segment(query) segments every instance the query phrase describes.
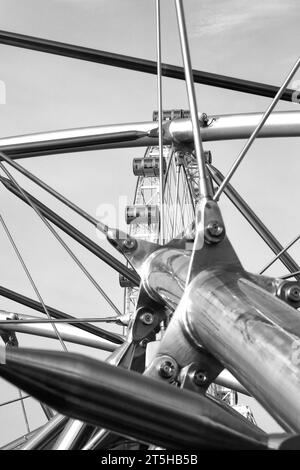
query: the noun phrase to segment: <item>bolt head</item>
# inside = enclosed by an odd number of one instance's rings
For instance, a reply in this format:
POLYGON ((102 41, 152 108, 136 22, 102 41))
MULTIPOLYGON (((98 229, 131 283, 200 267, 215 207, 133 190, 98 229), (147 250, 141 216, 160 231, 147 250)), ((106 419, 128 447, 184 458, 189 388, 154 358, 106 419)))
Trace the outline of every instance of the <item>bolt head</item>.
POLYGON ((193 380, 194 380, 195 385, 200 386, 202 386, 206 384, 208 380, 208 376, 206 372, 201 370, 195 372, 193 380))
POLYGON ((141 315, 141 321, 146 325, 151 325, 153 323, 154 319, 152 314, 148 312, 141 315))
POLYGON ((173 375, 175 370, 175 366, 169 361, 164 361, 160 366, 160 371, 159 369, 160 374, 163 378, 170 379, 173 375))
POLYGON ((126 238, 123 242, 122 244, 123 248, 124 249, 129 251, 134 249, 136 246, 136 240, 131 238, 126 238))
POLYGON ((300 286, 297 286, 295 285, 288 288, 286 293, 289 300, 297 302, 298 301, 300 301, 300 286))
POLYGON ((216 237, 220 236, 223 232, 224 231, 224 227, 218 222, 216 221, 211 221, 207 227, 208 232, 209 230, 210 235, 216 237))

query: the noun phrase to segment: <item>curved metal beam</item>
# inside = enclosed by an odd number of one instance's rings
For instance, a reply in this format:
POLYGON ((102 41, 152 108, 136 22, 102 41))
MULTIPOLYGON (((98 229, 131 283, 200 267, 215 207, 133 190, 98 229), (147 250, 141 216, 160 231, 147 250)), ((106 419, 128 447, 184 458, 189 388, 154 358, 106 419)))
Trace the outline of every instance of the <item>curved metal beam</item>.
MULTIPOLYGON (((113 148, 143 147, 159 145, 156 124, 152 121, 139 123, 129 123, 72 129, 0 138, 0 150, 6 153, 13 159, 33 157, 37 156, 113 148), (106 135, 131 131, 148 134, 131 141, 125 139, 107 143, 104 139, 106 135)), ((262 116, 262 113, 249 113, 251 114, 213 115, 207 117, 208 124, 204 123, 200 115, 201 137, 205 141, 234 140, 248 138, 254 130, 262 116)), ((269 118, 258 136, 262 138, 281 137, 300 137, 300 111, 274 112, 269 118)), ((170 122, 164 121, 164 144, 167 145, 173 142, 185 142, 190 143, 193 139, 191 119, 176 119, 170 122)))

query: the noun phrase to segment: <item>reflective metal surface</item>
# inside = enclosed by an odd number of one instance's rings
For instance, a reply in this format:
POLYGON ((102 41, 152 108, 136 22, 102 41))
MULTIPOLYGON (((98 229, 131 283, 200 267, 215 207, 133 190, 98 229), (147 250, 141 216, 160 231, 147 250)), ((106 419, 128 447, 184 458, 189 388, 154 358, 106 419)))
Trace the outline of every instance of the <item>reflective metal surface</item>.
MULTIPOLYGON (((108 351, 114 351, 119 345, 112 343, 109 341, 96 336, 91 333, 77 329, 69 325, 61 324, 55 324, 63 340, 73 343, 80 344, 108 351)), ((5 331, 12 331, 56 339, 57 337, 53 329, 51 324, 41 323, 43 324, 31 324, 21 323, 9 324, 1 323, 0 328, 5 331)), ((36 319, 37 317, 22 314, 18 314, 18 319, 25 320, 36 319)), ((0 320, 2 321, 8 319, 7 313, 2 313, 0 310, 0 320)))
MULTIPOLYGON (((158 145, 158 137, 142 137, 137 140, 105 144, 101 141, 100 136, 111 133, 136 130, 140 132, 149 132, 156 128, 156 123, 151 122, 131 123, 115 125, 98 126, 83 128, 71 129, 10 137, 0 139, 0 149, 13 158, 24 158, 36 156, 84 151, 100 149, 148 146, 158 145)), ((208 116, 210 124, 201 129, 202 140, 207 141, 240 139, 249 138, 262 116, 262 113, 251 113, 249 114, 221 115, 214 115, 208 116)), ((300 111, 288 111, 274 113, 270 116, 258 137, 291 137, 300 135, 300 111)), ((164 144, 169 144, 173 141, 192 143, 192 124, 190 119, 177 119, 169 123, 165 123, 164 144)))
POLYGON ((35 432, 35 433, 24 445, 20 447, 20 450, 36 450, 45 447, 49 441, 51 441, 63 428, 65 424, 68 420, 68 417, 57 414, 49 421, 45 425, 35 432))
POLYGON ((236 272, 230 269, 214 268, 200 273, 189 285, 175 314, 181 323, 182 327, 192 342, 196 339, 222 363, 286 430, 300 431, 300 313, 252 282, 244 272, 236 272))

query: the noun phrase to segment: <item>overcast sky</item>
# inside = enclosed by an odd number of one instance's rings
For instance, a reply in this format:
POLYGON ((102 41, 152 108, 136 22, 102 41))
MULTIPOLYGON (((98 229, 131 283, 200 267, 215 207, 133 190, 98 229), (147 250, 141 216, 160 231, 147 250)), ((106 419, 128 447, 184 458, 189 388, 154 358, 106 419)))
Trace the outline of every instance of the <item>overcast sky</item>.
MULTIPOLYGON (((0 137, 67 128, 126 122, 150 121, 153 109, 157 109, 156 78, 149 75, 0 45, 0 80, 5 81, 7 96, 6 105, 0 105, 0 137)), ((244 0, 185 0, 185 7, 193 67, 202 70, 280 85, 299 55, 299 21, 300 5, 297 0, 255 0, 251 2, 244 0)), ((155 1, 149 0, 0 0, 0 29, 56 40, 149 59, 155 59, 155 1)), ((30 210, 1 188, 1 213, 13 233, 47 304, 78 316, 112 315, 109 308, 30 210)), ((272 139, 256 142, 234 177, 232 182, 284 245, 299 232, 299 169, 299 138, 289 139, 272 139)), ((136 180, 131 171, 132 157, 143 156, 143 149, 129 149, 41 157, 22 161, 22 164, 93 215, 101 203, 118 204, 119 195, 132 200, 136 180)), ((272 253, 223 197, 222 206, 228 233, 246 269, 256 273, 272 257, 272 253)), ((265 111, 270 99, 196 85, 199 110, 211 114, 265 111)), ((181 58, 174 4, 173 0, 163 0, 162 5, 162 54, 165 62, 181 65, 181 58)), ((1 284, 29 296, 35 297, 4 235, 0 231, 1 255, 1 284)), ((122 308, 122 292, 118 284, 118 276, 109 268, 70 241, 70 245, 113 299, 122 308)), ((213 151, 214 164, 226 172, 242 147, 243 141, 205 144, 205 149, 213 151)), ((0 408, 0 422, 16 423, 0 430, 0 444, 25 432, 19 405, 12 405, 8 409, 0 408)), ((188 107, 183 81, 163 79, 163 107, 167 109, 188 107)), ((20 182, 97 242, 94 229, 19 176, 20 182)), ((252 403, 258 422, 268 430, 278 430, 277 426, 252 403)), ((18 391, 1 381, 0 401, 16 397, 18 391)), ((41 418, 37 405, 27 401, 32 417, 30 423, 33 428, 41 418)), ((1 298, 1 307, 28 314, 25 308, 1 298)), ((298 104, 279 103, 277 110, 298 110, 298 104)), ((278 262, 269 273, 282 276, 286 271, 278 262)), ((300 263, 299 245, 290 251, 300 263)), ((33 345, 32 338, 23 337, 21 345, 33 345)), ((55 347, 52 341, 44 341, 50 347, 55 347)))

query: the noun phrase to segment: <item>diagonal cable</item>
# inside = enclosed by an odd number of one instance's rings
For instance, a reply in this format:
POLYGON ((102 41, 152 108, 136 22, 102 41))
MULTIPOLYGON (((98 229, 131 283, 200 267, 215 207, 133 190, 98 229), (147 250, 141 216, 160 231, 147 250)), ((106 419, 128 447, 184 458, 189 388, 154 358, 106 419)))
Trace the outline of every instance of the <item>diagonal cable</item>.
MULTIPOLYGON (((0 167, 5 173, 12 182, 15 185, 26 200, 53 235, 66 251, 90 281, 112 308, 116 312, 117 316, 122 314, 100 286, 73 252, 47 220, 41 213, 34 203, 30 199, 15 179, 3 164, 4 163, 0 162, 0 167)), ((9 157, 1 152, 0 151, 0 156, 6 159, 9 159, 9 157)))
MULTIPOLYGON (((22 256, 15 242, 11 233, 3 219, 0 214, 0 221, 7 236, 19 260, 20 264, 21 264, 30 283, 37 297, 43 308, 43 309, 49 320, 51 320, 51 317, 41 295, 32 277, 22 256)), ((53 329, 61 344, 63 349, 67 352, 67 349, 54 323, 51 322, 53 329)), ((0 166, 3 166, 1 162, 0 166)))

